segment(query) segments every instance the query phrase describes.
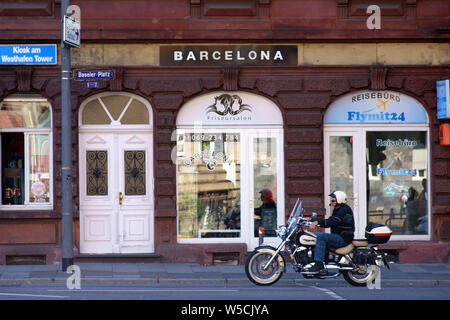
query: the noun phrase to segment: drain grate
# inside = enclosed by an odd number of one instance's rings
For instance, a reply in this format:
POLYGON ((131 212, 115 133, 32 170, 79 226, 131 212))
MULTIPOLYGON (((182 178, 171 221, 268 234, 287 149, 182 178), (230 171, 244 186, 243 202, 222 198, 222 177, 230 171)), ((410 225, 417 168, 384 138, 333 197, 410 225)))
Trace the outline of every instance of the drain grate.
POLYGON ((6 265, 45 265, 46 263, 46 256, 44 255, 6 255, 6 265))

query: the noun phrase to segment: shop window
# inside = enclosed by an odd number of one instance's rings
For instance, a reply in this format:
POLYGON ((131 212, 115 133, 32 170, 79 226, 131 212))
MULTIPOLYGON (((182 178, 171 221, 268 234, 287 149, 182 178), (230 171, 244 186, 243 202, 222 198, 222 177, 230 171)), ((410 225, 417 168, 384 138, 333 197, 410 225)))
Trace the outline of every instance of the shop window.
POLYGON ((368 222, 387 224, 393 231, 395 235, 428 234, 428 211, 427 174, 427 155, 426 132, 422 131, 366 131, 367 167, 368 176, 367 181, 367 206, 368 222))
POLYGON ((178 135, 178 192, 179 214, 179 238, 211 238, 240 237, 241 228, 240 223, 240 185, 241 181, 240 170, 240 133, 228 134, 218 133, 196 134, 191 132, 178 135))
POLYGON ((52 146, 51 111, 49 103, 43 98, 36 96, 11 96, 0 103, 0 113, 1 177, 1 204, 2 209, 25 208, 34 208, 38 205, 51 208, 52 200, 52 146))

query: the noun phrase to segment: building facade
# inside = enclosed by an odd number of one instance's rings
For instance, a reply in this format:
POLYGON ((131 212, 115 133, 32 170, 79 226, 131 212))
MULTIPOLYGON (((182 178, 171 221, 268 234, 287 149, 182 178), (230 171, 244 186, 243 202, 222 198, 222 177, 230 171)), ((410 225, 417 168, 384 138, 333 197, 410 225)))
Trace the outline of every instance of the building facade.
MULTIPOLYGON (((308 215, 315 211, 321 216, 329 215, 328 194, 337 189, 346 191, 355 215, 357 237, 363 237, 367 222, 385 223, 394 231, 390 241, 382 246, 402 262, 447 262, 450 236, 450 147, 439 144, 439 125, 449 121, 437 119, 436 81, 450 78, 449 2, 445 0, 404 0, 378 1, 381 9, 381 29, 368 29, 366 8, 377 1, 307 1, 277 0, 227 1, 202 0, 138 1, 79 1, 70 2, 81 9, 81 49, 72 48, 72 119, 74 247, 76 256, 119 257, 153 255, 162 261, 177 262, 218 263, 225 260, 244 261, 245 254, 258 244, 257 227, 265 227, 267 243, 275 243, 274 228, 284 222, 299 197, 308 215), (111 79, 90 79, 102 72, 112 75, 111 79)), ((54 263, 61 261, 61 90, 60 65, 19 64, 22 52, 17 51, 18 58, 3 58, 0 67, 1 200, 0 211, 0 264, 35 262, 54 263)), ((60 1, 0 1, 1 45, 60 44, 60 1)))

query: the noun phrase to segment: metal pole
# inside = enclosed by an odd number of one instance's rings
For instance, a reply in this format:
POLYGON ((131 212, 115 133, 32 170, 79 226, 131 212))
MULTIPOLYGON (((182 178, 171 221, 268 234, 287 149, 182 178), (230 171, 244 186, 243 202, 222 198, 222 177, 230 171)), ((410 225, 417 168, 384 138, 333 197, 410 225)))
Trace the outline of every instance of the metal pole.
POLYGON ((63 20, 71 0, 61 0, 61 24, 62 28, 61 37, 61 101, 62 105, 61 116, 62 137, 61 141, 62 147, 62 165, 61 169, 62 187, 62 270, 66 271, 69 265, 73 265, 73 224, 72 201, 72 167, 71 110, 71 67, 70 46, 63 43, 63 20))

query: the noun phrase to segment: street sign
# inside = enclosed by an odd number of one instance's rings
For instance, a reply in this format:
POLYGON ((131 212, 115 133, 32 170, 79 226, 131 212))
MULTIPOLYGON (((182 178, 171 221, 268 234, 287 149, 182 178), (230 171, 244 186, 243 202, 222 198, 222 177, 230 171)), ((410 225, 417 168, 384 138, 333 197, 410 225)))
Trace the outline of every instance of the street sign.
POLYGON ((80 22, 67 16, 64 16, 63 21, 63 42, 68 45, 71 46, 79 48, 80 46, 80 39, 81 39, 80 35, 81 31, 80 22))
POLYGON ((101 80, 110 80, 114 78, 114 71, 112 70, 75 70, 74 73, 74 79, 80 81, 101 80))
POLYGON ((86 88, 99 88, 99 84, 100 86, 99 82, 86 82, 86 88))
POLYGON ((56 44, 28 44, 22 45, 0 45, 0 65, 57 65, 57 48, 56 44))

